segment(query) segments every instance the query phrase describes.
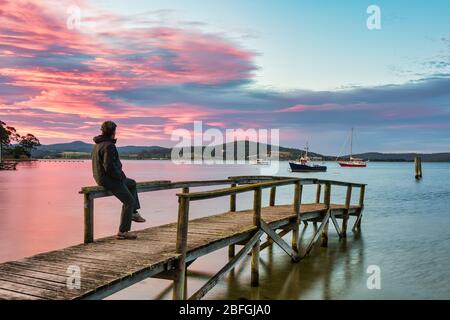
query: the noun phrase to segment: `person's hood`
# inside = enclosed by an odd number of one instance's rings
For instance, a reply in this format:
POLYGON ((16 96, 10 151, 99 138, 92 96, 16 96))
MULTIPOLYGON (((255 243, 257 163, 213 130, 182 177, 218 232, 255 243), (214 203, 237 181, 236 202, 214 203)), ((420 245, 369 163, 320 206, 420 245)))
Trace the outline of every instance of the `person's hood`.
POLYGON ((115 144, 117 140, 118 139, 113 139, 109 137, 106 137, 102 135, 100 135, 95 137, 94 136, 93 141, 97 144, 104 142, 111 142, 115 144))

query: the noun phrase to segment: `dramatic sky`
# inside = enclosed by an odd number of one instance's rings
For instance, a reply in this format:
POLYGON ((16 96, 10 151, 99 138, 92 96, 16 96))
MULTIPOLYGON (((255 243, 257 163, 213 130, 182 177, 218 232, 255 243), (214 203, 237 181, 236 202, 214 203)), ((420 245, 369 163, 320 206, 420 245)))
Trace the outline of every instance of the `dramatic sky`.
POLYGON ((77 140, 89 142, 105 119, 119 123, 119 145, 174 145, 170 138, 173 129, 192 128, 194 121, 203 121, 205 128, 280 129, 282 145, 300 147, 308 140, 314 151, 330 154, 340 153, 351 127, 356 127, 355 151, 420 151, 427 152, 450 151, 450 2, 446 0, 424 1, 384 1, 216 0, 91 0, 0 0, 0 119, 17 128, 20 133, 35 133, 44 144, 77 140), (381 12, 381 30, 369 30, 366 25, 368 5, 379 5, 381 12), (81 16, 79 29, 73 15, 79 8, 81 16))

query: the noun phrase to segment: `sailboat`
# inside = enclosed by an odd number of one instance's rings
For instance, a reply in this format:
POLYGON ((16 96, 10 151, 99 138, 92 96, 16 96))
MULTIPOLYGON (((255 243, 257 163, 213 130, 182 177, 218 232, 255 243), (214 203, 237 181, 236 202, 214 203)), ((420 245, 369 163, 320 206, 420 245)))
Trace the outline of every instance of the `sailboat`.
POLYGON ((310 160, 309 155, 308 157, 309 145, 308 142, 305 148, 305 154, 297 161, 293 161, 289 162, 290 168, 291 168, 291 172, 325 172, 327 171, 327 167, 313 164, 312 165, 308 164, 310 160))
POLYGON ((350 144, 350 156, 349 160, 344 160, 338 161, 339 165, 342 167, 357 167, 361 168, 363 167, 367 167, 367 161, 359 158, 354 158, 353 155, 353 140, 354 128, 351 129, 350 144))

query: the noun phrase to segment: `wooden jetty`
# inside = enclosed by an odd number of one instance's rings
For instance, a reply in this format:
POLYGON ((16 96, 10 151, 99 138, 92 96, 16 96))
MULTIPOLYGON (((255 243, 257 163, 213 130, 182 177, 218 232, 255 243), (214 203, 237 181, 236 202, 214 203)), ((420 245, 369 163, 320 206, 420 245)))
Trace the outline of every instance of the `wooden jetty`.
POLYGON ((17 161, 1 161, 0 164, 0 170, 16 170, 16 167, 18 163, 17 161))
POLYGON ((201 299, 231 270, 247 255, 251 253, 251 286, 257 286, 259 282, 259 252, 272 244, 278 245, 295 263, 306 257, 320 238, 322 246, 327 246, 330 220, 341 238, 346 236, 349 218, 355 216, 354 231, 360 230, 365 194, 365 184, 303 178, 256 176, 242 176, 219 180, 178 182, 158 181, 138 183, 138 192, 150 192, 173 189, 182 189, 177 195, 179 206, 177 222, 150 228, 137 232, 139 237, 137 241, 121 241, 112 236, 94 241, 94 199, 112 196, 101 187, 84 187, 80 192, 84 198, 84 215, 85 221, 84 244, 41 254, 20 260, 0 264, 0 299, 101 299, 150 277, 173 281, 173 299, 187 299, 187 269, 196 259, 220 249, 228 247, 229 259, 220 270, 188 299, 201 299), (189 220, 190 202, 229 196, 230 206, 225 213, 189 220), (302 222, 315 224, 315 233, 309 244, 303 248, 299 247, 299 226, 302 222), (276 204, 277 187, 292 186, 294 190, 294 197, 291 204, 276 204), (253 192, 253 209, 236 211, 237 194, 253 192), (314 203, 302 203, 303 188, 311 185, 316 187, 316 198, 314 203), (332 190, 338 187, 346 187, 346 195, 342 203, 331 203, 332 190), (191 188, 226 185, 226 188, 192 193, 191 188), (68 285, 72 279, 74 267, 80 271, 79 286, 68 285), (357 188, 361 191, 355 205, 351 203, 352 191, 357 188), (270 194, 268 207, 262 204, 262 193, 267 190, 270 194), (292 241, 289 245, 282 237, 292 232, 292 241), (260 243, 263 235, 269 236, 265 243, 260 243), (237 253, 236 246, 243 246, 237 253), (343 221, 339 226, 338 219, 343 221))

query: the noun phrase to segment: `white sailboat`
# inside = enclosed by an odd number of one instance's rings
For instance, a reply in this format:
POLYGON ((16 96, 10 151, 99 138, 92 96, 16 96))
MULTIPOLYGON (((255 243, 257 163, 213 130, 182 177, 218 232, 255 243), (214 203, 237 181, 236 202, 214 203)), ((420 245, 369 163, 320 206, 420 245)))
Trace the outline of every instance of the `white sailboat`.
POLYGON ((354 128, 351 129, 350 144, 350 156, 349 160, 344 160, 338 161, 339 165, 342 167, 357 167, 361 168, 363 167, 367 167, 367 161, 359 158, 354 158, 353 155, 353 140, 354 128))

